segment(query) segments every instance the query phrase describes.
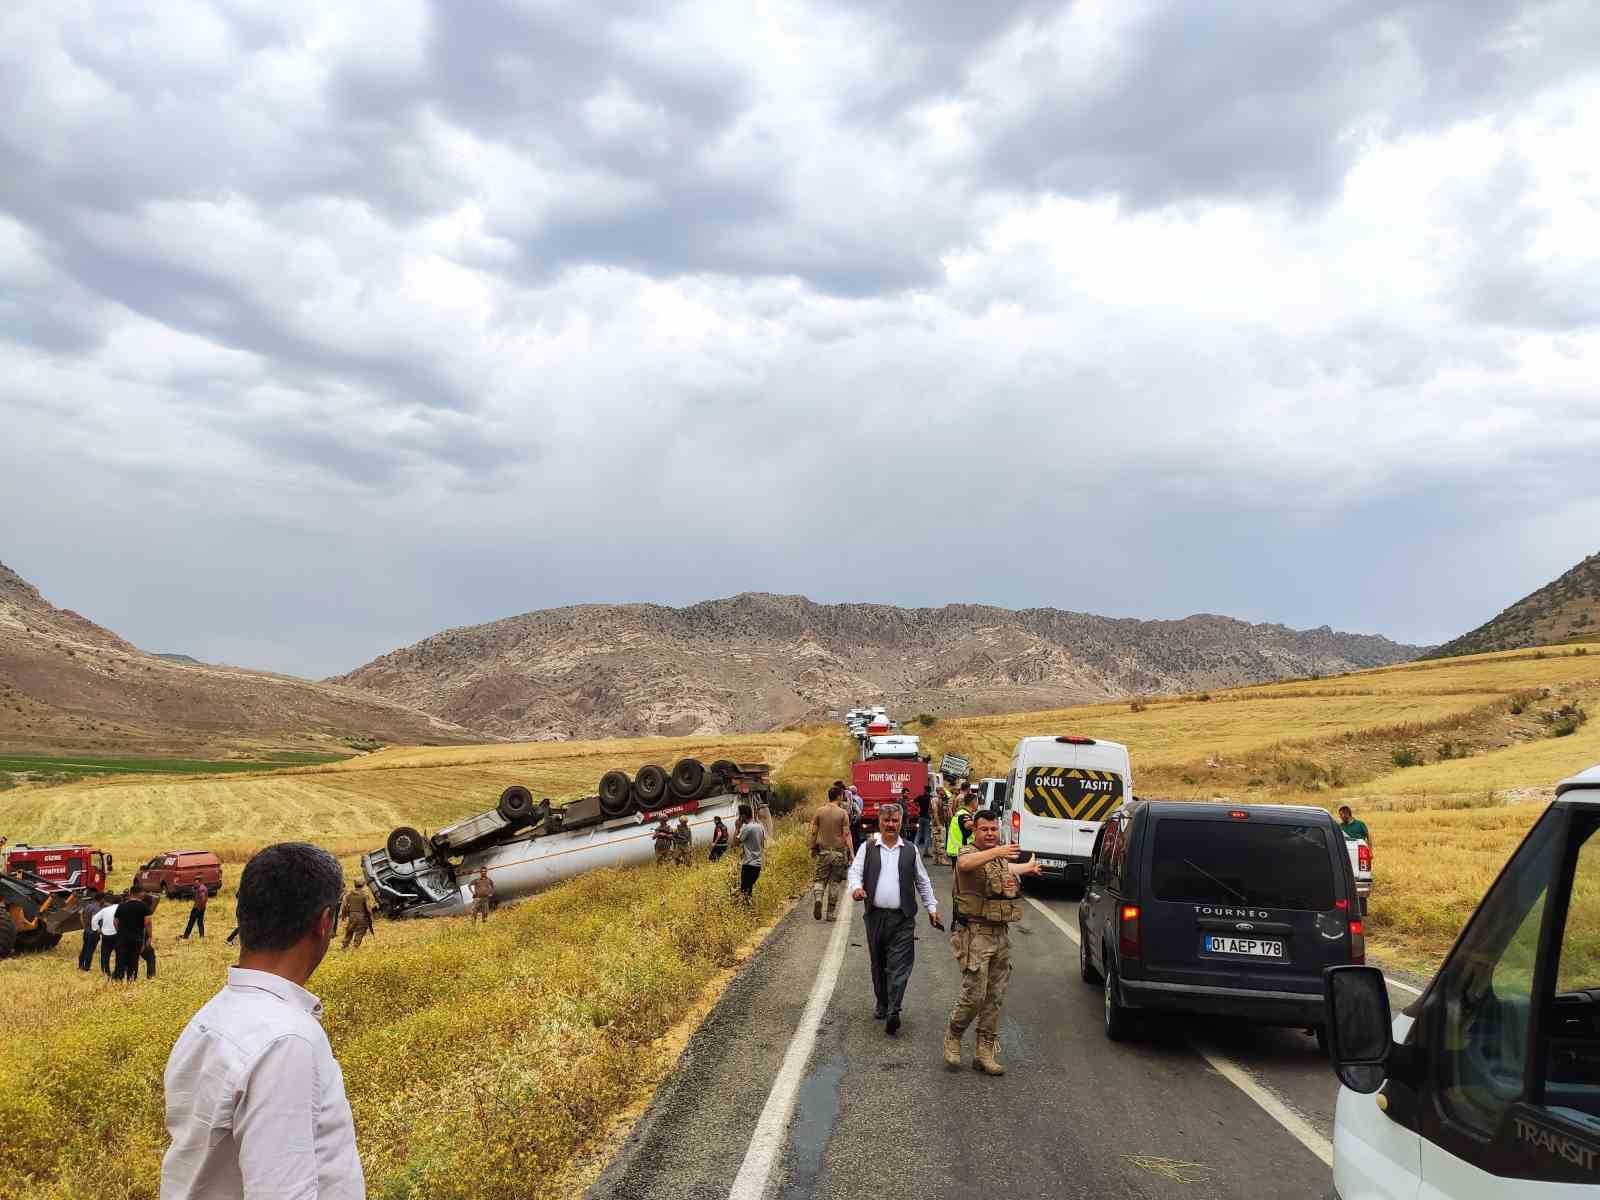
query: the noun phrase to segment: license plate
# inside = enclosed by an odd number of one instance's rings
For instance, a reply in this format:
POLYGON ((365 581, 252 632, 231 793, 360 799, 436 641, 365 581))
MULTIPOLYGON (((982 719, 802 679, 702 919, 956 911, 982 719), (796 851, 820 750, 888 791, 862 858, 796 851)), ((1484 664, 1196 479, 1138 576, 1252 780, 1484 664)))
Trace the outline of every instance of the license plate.
POLYGON ((1284 942, 1277 940, 1270 940, 1221 935, 1204 935, 1202 942, 1202 952, 1212 954, 1280 958, 1285 956, 1284 942))
POLYGON ((1035 859, 1041 866, 1048 867, 1058 867, 1064 865, 1064 860, 1041 855, 1035 855, 1035 859))

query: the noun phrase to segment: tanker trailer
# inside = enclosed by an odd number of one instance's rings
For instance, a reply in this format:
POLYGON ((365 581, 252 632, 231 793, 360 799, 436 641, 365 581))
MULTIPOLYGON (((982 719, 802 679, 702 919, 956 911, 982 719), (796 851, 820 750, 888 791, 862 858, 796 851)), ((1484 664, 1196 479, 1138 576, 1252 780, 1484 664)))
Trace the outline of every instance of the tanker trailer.
POLYGON ((716 816, 732 826, 739 802, 767 799, 767 765, 718 763, 707 769, 687 759, 669 773, 658 767, 641 768, 642 790, 620 770, 606 773, 598 793, 555 807, 547 799, 536 805, 526 787, 508 787, 495 807, 425 837, 413 827, 392 830, 383 848, 362 855, 362 872, 380 909, 390 917, 449 916, 471 910, 470 883, 484 867, 495 885, 497 901, 521 898, 591 869, 647 863, 654 858, 653 825, 662 817, 687 819, 694 847, 708 847, 716 816), (693 780, 703 794, 685 800, 675 793, 693 780))

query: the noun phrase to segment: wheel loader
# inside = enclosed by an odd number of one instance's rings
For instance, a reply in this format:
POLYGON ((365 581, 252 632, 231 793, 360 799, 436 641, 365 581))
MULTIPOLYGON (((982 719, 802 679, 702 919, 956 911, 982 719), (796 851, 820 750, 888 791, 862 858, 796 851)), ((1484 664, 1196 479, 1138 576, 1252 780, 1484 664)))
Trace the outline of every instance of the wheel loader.
POLYGON ((49 949, 58 944, 64 933, 83 928, 79 894, 74 890, 23 871, 0 874, 0 959, 25 950, 49 949))

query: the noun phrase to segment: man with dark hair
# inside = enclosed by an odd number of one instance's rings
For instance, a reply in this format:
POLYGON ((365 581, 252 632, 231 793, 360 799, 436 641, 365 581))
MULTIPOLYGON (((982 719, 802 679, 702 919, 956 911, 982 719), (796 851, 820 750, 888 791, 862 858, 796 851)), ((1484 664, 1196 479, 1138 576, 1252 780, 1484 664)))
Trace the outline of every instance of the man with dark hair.
POLYGON ((237 891, 237 912, 241 950, 239 966, 230 968, 227 983, 189 1022, 171 1052, 165 1074, 166 1122, 171 1144, 162 1163, 162 1200, 241 1200, 245 1197, 314 1196, 321 1200, 360 1200, 366 1191, 341 1071, 320 1023, 321 1002, 303 987, 327 953, 336 929, 344 878, 338 863, 329 852, 305 843, 280 843, 260 851, 244 866, 237 891))
POLYGON ((153 978, 156 970, 152 936, 152 904, 146 899, 143 887, 135 882, 131 887, 127 898, 117 906, 115 921, 117 932, 115 978, 131 982, 137 979, 139 959, 143 958, 147 967, 146 978, 153 978))
POLYGON ((755 819, 751 804, 746 801, 738 804, 737 836, 741 851, 740 866, 740 892, 744 902, 753 904, 753 888, 763 869, 767 832, 764 826, 755 819))
POLYGON ((900 1029, 902 1000, 914 963, 915 919, 919 899, 933 927, 942 930, 936 895, 917 849, 901 840, 902 809, 895 803, 880 804, 878 813, 879 833, 858 850, 848 873, 852 899, 865 903, 865 925, 871 975, 876 1001, 874 1019, 886 1019, 885 1032, 892 1037, 900 1029))
POLYGON ((80 908, 83 925, 83 935, 78 964, 81 971, 91 972, 95 948, 99 941, 100 935, 94 923, 102 904, 99 893, 91 888, 85 892, 80 908))
POLYGON ((729 833, 722 817, 718 814, 714 819, 709 858, 711 862, 716 862, 726 853, 729 843, 729 833))
POLYGON ((953 928, 950 946, 962 970, 962 989, 951 1012, 943 1046, 946 1065, 960 1067, 962 1035, 974 1018, 978 1019, 974 1068, 993 1077, 1005 1074, 1005 1068, 997 1059, 998 1025, 1011 971, 1009 925, 1021 918, 1018 877, 1039 875, 1040 863, 1016 864, 1021 849, 1015 844, 999 845, 999 817, 992 809, 974 814, 972 843, 962 847, 958 853, 953 888, 953 928))
POLYGON ((191 909, 184 933, 181 936, 181 940, 187 940, 196 929, 202 941, 205 937, 205 912, 209 898, 209 890, 203 881, 197 881, 194 888, 191 909))
POLYGON ((481 866, 478 874, 472 881, 470 889, 473 899, 471 918, 475 925, 479 919, 486 923, 492 907, 495 894, 495 885, 490 877, 486 866, 481 866))

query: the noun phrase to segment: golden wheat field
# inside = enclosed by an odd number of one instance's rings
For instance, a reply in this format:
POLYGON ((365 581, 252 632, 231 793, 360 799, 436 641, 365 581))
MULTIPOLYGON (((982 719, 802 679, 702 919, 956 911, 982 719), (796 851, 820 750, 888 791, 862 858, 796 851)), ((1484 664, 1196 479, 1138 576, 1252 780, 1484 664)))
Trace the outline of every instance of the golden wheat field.
MULTIPOLYGON (((670 1065, 670 1026, 709 997, 755 933, 802 887, 809 865, 802 835, 780 829, 752 913, 733 903, 730 865, 598 872, 501 911, 485 930, 458 920, 382 924, 365 950, 332 954, 311 985, 325 1001, 327 1027, 346 1074, 372 1196, 388 1198, 570 1196, 619 1115, 641 1104, 670 1065), (438 1048, 471 1043, 472 1055, 440 1054, 438 1048)), ((352 862, 398 823, 431 828, 484 808, 512 781, 558 800, 591 791, 603 770, 694 757, 765 761, 814 799, 849 767, 850 743, 836 728, 725 737, 388 750, 340 763, 257 776, 106 780, 0 793, 0 830, 15 840, 88 839, 119 853, 117 884, 141 858, 181 843, 217 848, 231 865, 227 889, 212 906, 207 943, 177 943, 187 906, 157 909, 158 980, 126 990, 75 970, 76 934, 52 952, 0 962, 8 1000, 0 1022, 0 1196, 153 1198, 162 1146, 161 1069, 176 1033, 222 979, 237 867, 261 844, 289 837, 316 840, 352 862)), ((1035 713, 907 724, 932 751, 968 754, 979 774, 1003 774, 1018 736, 1075 732, 1129 743, 1138 794, 1354 806, 1372 828, 1377 884, 1367 921, 1374 958, 1429 971, 1562 777, 1600 761, 1600 720, 1554 737, 1558 712, 1600 704, 1600 655, 1566 647, 1405 666, 1335 678, 1035 713)))

